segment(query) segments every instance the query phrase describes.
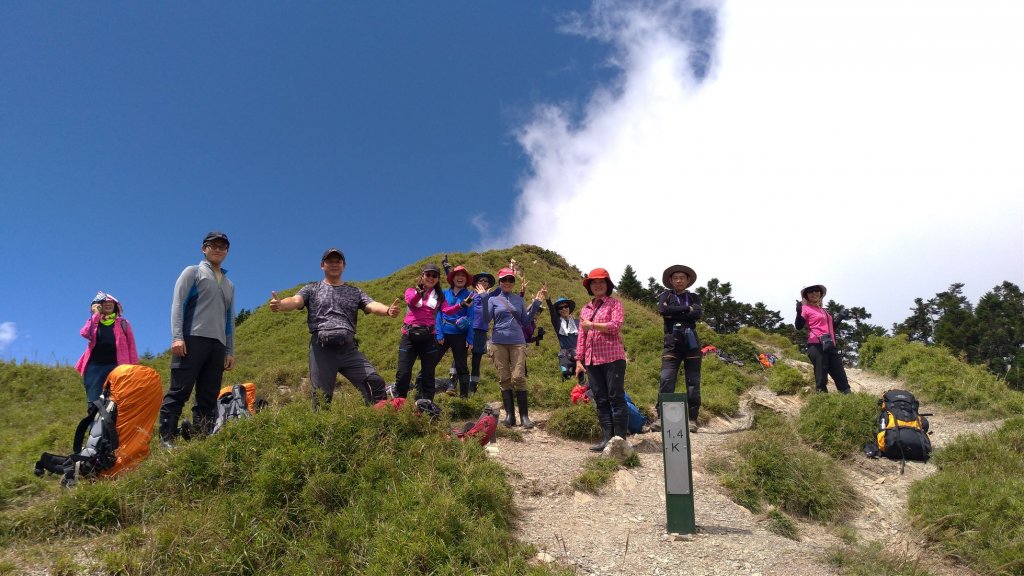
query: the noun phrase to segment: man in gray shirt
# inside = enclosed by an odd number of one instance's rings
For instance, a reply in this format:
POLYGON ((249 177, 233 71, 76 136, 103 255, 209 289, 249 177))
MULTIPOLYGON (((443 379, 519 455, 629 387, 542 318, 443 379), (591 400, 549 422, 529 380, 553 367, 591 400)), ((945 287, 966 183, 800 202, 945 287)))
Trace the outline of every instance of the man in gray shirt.
POLYGON ((165 445, 170 446, 178 434, 178 418, 194 387, 196 392, 193 410, 193 423, 199 433, 210 433, 216 418, 216 398, 222 384, 223 371, 232 369, 234 365, 233 345, 234 327, 233 283, 226 276, 227 270, 221 267, 229 248, 229 241, 225 233, 216 231, 208 233, 201 244, 205 259, 197 265, 185 267, 175 285, 171 311, 172 343, 171 375, 169 388, 164 397, 160 412, 160 436, 165 445))
POLYGON ((305 285, 295 296, 279 299, 274 291, 269 304, 272 312, 289 311, 307 307, 307 323, 310 333, 309 367, 314 409, 318 407, 318 390, 329 404, 332 398, 337 374, 341 374, 359 390, 367 403, 374 403, 385 398, 385 382, 358 348, 355 339, 358 311, 397 318, 399 310, 397 299, 390 307, 375 301, 361 289, 344 283, 342 276, 346 263, 343 253, 335 247, 323 252, 321 264, 325 279, 305 285))

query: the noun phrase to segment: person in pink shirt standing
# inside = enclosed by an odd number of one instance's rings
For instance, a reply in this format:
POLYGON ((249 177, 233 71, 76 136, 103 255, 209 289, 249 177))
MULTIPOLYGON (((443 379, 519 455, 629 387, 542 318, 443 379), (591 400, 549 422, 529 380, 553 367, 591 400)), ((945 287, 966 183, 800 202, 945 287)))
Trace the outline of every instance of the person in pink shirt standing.
POLYGON ((448 307, 442 290, 439 285, 440 269, 437 265, 431 263, 424 266, 415 286, 407 289, 404 298, 407 305, 407 313, 403 322, 402 334, 399 345, 398 366, 396 373, 395 397, 407 397, 412 377, 412 369, 417 357, 420 361, 421 373, 416 399, 424 399, 433 400, 435 393, 435 370, 438 360, 439 344, 436 338, 436 317, 439 312, 454 314, 460 310, 460 303, 448 307))
POLYGON ((594 396, 595 406, 603 436, 602 441, 590 447, 590 451, 601 452, 615 435, 624 438, 627 434, 629 413, 625 401, 624 380, 626 365, 626 356, 620 331, 624 321, 624 313, 621 301, 611 295, 614 285, 607 270, 596 267, 583 281, 583 285, 593 298, 580 312, 579 333, 576 351, 576 372, 581 375, 585 370, 594 396))
POLYGON ((88 403, 97 400, 101 394, 107 377, 116 366, 123 364, 135 364, 139 361, 136 346, 131 326, 123 316, 123 309, 119 301, 111 295, 101 291, 93 299, 91 307, 92 314, 80 331, 81 336, 88 340, 88 346, 76 364, 76 370, 82 375, 88 403))
POLYGON ((796 329, 802 329, 806 326, 808 330, 808 356, 813 366, 815 379, 816 391, 826 393, 828 377, 830 374, 839 392, 849 395, 851 391, 841 357, 835 345, 835 337, 834 322, 839 320, 832 317, 823 307, 823 299, 827 291, 826 286, 818 284, 805 287, 801 291, 801 300, 796 303, 797 316, 795 322, 796 329))

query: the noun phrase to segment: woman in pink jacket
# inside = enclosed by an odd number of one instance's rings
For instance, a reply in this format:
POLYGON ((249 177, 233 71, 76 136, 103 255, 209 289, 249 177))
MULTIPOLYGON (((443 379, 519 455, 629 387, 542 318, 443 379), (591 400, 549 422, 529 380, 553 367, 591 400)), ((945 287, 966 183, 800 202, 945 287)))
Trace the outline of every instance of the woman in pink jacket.
POLYGON ((827 392, 827 377, 831 375, 839 392, 849 394, 851 390, 841 357, 836 347, 834 322, 842 320, 838 318, 834 319, 824 308, 823 299, 827 291, 826 286, 818 284, 805 287, 801 291, 801 300, 796 303, 797 315, 795 325, 797 329, 808 328, 808 356, 813 366, 816 388, 817 392, 827 392))
POLYGON ((138 360, 136 345, 130 324, 123 316, 123 309, 118 300, 111 295, 100 291, 93 300, 91 308, 92 314, 80 331, 81 336, 88 340, 88 346, 76 364, 76 370, 82 375, 88 404, 99 398, 108 375, 117 366, 123 364, 136 364, 138 360))

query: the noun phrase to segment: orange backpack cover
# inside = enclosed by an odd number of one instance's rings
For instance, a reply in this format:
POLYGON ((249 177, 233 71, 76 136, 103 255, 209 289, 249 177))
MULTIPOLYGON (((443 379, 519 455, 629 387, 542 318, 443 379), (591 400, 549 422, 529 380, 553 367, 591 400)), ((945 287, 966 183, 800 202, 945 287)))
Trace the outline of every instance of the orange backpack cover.
POLYGON ((150 442, 161 404, 163 393, 160 376, 154 369, 139 365, 121 365, 112 370, 105 384, 110 390, 110 399, 117 405, 116 425, 119 441, 115 464, 110 468, 100 472, 99 477, 111 477, 133 468, 147 458, 150 452, 150 442))

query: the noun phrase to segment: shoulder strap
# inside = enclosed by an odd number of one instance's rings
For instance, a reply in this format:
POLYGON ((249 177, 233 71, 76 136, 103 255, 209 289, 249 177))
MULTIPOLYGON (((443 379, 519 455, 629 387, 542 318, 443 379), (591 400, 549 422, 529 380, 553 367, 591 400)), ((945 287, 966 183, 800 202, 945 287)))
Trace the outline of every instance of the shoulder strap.
POLYGON ((513 306, 511 304, 502 294, 499 294, 498 297, 503 303, 509 311, 513 318, 520 326, 521 329, 524 325, 513 306))

